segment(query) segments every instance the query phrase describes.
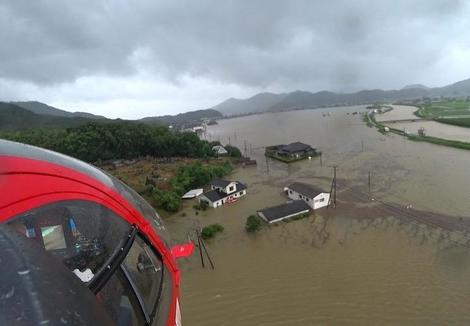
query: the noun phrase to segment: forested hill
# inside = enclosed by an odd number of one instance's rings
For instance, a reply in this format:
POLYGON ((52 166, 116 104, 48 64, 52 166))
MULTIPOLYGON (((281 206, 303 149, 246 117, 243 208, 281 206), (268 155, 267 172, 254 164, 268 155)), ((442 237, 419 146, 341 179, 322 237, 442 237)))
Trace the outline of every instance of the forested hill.
MULTIPOLYGON (((58 109, 39 102, 0 102, 0 130, 14 131, 18 130, 44 128, 65 128, 76 127, 93 122, 108 123, 112 122, 125 121, 120 119, 108 119, 104 117, 90 114, 77 112, 73 113, 58 109)), ((172 116, 169 115, 156 117, 149 117, 138 120, 128 120, 137 123, 156 124, 169 126, 172 125, 177 128, 193 126, 199 124, 205 119, 213 119, 221 117, 223 115, 216 110, 208 109, 188 112, 172 116)))
POLYGON ((16 105, 34 113, 44 115, 63 117, 81 117, 93 119, 103 119, 106 117, 83 112, 70 112, 56 108, 40 102, 34 101, 28 101, 24 102, 9 102, 12 104, 16 105))
POLYGON ((82 117, 75 117, 71 118, 58 116, 54 116, 42 114, 37 114, 11 103, 0 102, 0 130, 11 131, 35 128, 64 128, 77 127, 95 120, 82 117))
POLYGON ((191 124, 200 123, 204 119, 214 119, 222 117, 222 114, 216 110, 210 109, 205 110, 200 110, 192 111, 175 115, 169 115, 154 117, 147 117, 139 120, 139 122, 148 123, 160 123, 166 125, 177 125, 175 126, 186 124, 186 125, 191 124))

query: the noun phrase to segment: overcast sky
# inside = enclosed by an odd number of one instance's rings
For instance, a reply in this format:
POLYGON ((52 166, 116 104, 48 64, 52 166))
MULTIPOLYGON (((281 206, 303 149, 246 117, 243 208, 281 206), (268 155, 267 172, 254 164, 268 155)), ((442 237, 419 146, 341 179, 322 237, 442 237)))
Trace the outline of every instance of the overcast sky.
POLYGON ((470 77, 470 5, 468 1, 431 0, 355 1, 254 1, 224 1, 88 0, 65 1, 49 0, 0 0, 0 100, 38 100, 71 111, 86 111, 111 117, 134 118, 176 113, 211 107, 230 97, 246 98, 262 91, 285 92, 301 89, 311 91, 328 90, 346 92, 367 88, 399 88, 412 83, 422 83, 431 86, 439 86, 470 77))

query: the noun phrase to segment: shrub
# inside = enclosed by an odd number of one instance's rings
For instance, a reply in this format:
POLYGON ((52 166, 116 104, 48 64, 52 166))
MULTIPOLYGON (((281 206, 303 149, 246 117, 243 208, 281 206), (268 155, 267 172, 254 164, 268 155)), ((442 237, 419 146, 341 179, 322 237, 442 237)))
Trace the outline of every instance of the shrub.
POLYGON ((224 228, 222 225, 218 224, 212 224, 207 226, 206 226, 202 229, 201 234, 201 236, 204 240, 212 238, 219 232, 221 232, 225 229, 224 228))
POLYGON ((177 193, 173 191, 167 191, 155 190, 153 194, 153 195, 156 205, 161 207, 166 210, 170 212, 174 212, 178 211, 181 205, 181 199, 178 193, 177 193))
POLYGON ((252 233, 256 232, 257 231, 261 228, 261 223, 260 219, 256 216, 255 215, 251 215, 247 218, 245 228, 247 232, 252 233))

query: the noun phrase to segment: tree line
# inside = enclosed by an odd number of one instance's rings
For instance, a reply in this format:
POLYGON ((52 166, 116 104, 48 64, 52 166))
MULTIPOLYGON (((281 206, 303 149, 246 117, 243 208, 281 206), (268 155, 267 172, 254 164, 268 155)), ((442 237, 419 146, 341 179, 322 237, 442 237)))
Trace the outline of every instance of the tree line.
MULTIPOLYGON (((1 138, 37 146, 72 156, 91 163, 114 159, 128 159, 148 155, 156 157, 182 157, 201 158, 214 157, 212 147, 220 143, 202 140, 193 132, 177 132, 169 130, 166 126, 159 126, 123 121, 114 123, 105 123, 93 122, 78 127, 63 129, 32 129, 13 132, 4 132, 0 133, 1 138)), ((231 148, 230 152, 231 156, 240 156, 240 150, 231 148)))

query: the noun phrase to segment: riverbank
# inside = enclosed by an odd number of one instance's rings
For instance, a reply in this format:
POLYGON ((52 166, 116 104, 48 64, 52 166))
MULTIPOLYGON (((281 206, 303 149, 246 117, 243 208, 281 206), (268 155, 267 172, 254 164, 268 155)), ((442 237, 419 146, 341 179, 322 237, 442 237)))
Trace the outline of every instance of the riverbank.
MULTIPOLYGON (((449 139, 431 136, 417 133, 413 133, 409 131, 405 128, 401 129, 393 127, 384 120, 380 121, 376 119, 377 110, 371 110, 365 114, 363 119, 369 127, 375 127, 380 133, 385 134, 390 132, 407 138, 412 141, 422 142, 426 142, 438 145, 446 146, 461 149, 470 150, 470 142, 463 141, 454 139, 449 139)), ((402 127, 406 124, 401 124, 402 127)), ((426 122, 422 122, 423 125, 426 122)), ((409 127, 409 124, 405 125, 409 127)))

